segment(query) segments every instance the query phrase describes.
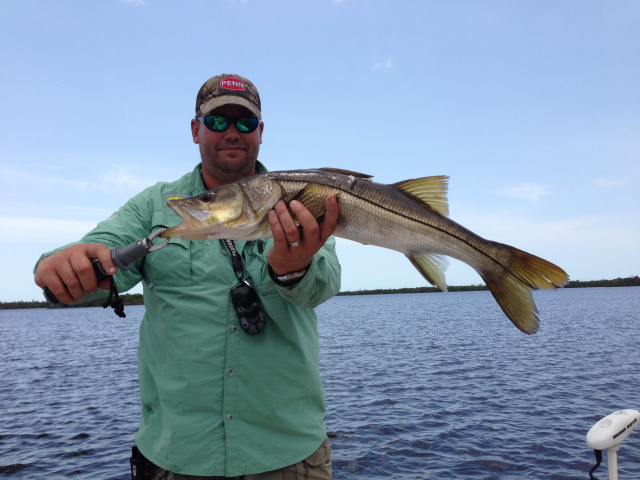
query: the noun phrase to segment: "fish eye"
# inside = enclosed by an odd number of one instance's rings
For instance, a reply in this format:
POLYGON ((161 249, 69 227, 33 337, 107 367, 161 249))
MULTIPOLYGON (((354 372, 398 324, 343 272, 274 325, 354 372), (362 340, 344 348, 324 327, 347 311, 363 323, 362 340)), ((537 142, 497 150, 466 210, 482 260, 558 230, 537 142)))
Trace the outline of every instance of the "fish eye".
POLYGON ((208 203, 212 201, 214 196, 208 193, 205 193, 200 196, 201 201, 208 203))

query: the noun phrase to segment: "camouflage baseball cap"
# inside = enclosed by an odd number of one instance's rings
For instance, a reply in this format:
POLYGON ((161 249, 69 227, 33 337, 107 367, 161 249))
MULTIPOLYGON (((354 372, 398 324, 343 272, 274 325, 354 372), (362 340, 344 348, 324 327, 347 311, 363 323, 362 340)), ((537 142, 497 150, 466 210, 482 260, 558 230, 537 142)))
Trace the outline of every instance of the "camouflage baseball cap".
POLYGON ((209 114, 215 109, 224 105, 231 104, 239 105, 244 107, 251 111, 257 118, 261 119, 261 104, 259 94, 255 86, 247 79, 238 75, 223 74, 211 78, 203 84, 198 93, 196 103, 196 117, 209 114))

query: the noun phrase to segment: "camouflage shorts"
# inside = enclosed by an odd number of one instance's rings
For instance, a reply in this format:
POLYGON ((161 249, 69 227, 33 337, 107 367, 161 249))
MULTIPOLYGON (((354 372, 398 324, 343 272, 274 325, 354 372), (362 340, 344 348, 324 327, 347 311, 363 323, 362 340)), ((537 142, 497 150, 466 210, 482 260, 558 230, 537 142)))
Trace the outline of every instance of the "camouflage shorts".
POLYGON ((149 476, 149 480, 222 480, 226 479, 245 480, 331 480, 332 476, 331 461, 331 448, 327 438, 322 445, 310 456, 302 461, 284 468, 264 473, 247 475, 238 477, 200 476, 195 476, 185 475, 169 472, 159 467, 153 465, 149 476))

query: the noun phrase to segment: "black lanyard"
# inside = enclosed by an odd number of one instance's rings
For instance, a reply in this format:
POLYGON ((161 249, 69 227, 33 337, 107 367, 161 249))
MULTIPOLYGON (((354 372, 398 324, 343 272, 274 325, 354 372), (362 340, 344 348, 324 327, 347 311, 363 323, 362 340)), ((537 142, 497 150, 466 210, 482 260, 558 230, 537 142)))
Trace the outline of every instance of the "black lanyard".
POLYGON ((246 271, 246 267, 244 261, 241 256, 237 253, 235 240, 220 239, 223 245, 224 245, 228 253, 231 258, 233 268, 236 275, 239 281, 244 281, 244 272, 246 271))
POLYGON ((231 258, 234 271, 239 281, 230 291, 230 297, 233 305, 238 315, 241 327, 247 334, 254 335, 259 333, 265 328, 267 320, 267 316, 261 309, 258 295, 254 288, 244 278, 244 273, 246 270, 246 266, 242 258, 237 252, 234 240, 221 239, 222 242, 231 258))

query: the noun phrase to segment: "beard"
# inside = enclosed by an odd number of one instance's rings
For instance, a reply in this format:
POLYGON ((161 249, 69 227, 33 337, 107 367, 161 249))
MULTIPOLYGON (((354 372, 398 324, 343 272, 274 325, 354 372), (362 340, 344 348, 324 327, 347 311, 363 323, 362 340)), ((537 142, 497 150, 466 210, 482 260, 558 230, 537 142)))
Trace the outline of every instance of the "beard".
POLYGON ((203 170, 206 170, 209 176, 223 183, 228 183, 253 174, 255 171, 255 166, 259 152, 259 144, 254 146, 234 144, 234 146, 239 146, 239 149, 229 150, 216 146, 200 143, 199 148, 202 162, 203 170))

